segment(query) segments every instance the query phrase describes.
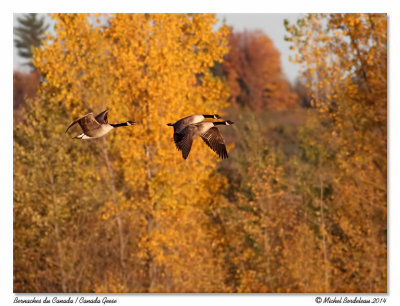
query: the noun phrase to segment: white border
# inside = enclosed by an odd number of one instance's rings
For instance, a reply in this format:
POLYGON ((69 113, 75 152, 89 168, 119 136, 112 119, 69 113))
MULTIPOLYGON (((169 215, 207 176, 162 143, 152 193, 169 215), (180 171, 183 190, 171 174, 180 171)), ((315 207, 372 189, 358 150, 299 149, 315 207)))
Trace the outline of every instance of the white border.
MULTIPOLYGON (((2 210, 0 223, 1 227, 1 243, 3 247, 0 260, 2 265, 0 286, 1 290, 0 301, 2 305, 11 305, 15 296, 12 292, 12 110, 12 45, 13 41, 12 28, 12 13, 39 12, 177 12, 253 13, 294 13, 317 12, 381 12, 389 14, 389 85, 388 106, 389 112, 388 123, 389 157, 388 161, 389 171, 389 180, 388 184, 389 198, 388 218, 389 222, 388 247, 389 252, 388 271, 388 295, 372 295, 387 297, 387 305, 400 305, 400 295, 398 290, 399 268, 398 260, 399 256, 397 232, 399 228, 399 194, 395 185, 399 180, 399 164, 396 158, 400 158, 399 141, 398 136, 400 120, 396 120, 399 115, 398 75, 399 61, 399 14, 395 1, 351 1, 345 0, 327 1, 306 0, 300 1, 261 1, 257 0, 235 1, 221 1, 209 0, 195 1, 112 1, 98 1, 94 2, 73 0, 65 1, 6 1, 2 1, 1 36, 7 45, 2 48, 2 67, 1 71, 3 92, 1 129, 3 148, 1 152, 1 198, 2 210)), ((118 305, 188 305, 220 304, 241 305, 248 303, 255 305, 317 305, 314 301, 316 294, 257 294, 237 295, 233 294, 177 295, 167 295, 161 294, 145 295, 141 294, 133 295, 106 295, 118 299, 118 305)), ((363 294, 355 296, 368 296, 363 294)))

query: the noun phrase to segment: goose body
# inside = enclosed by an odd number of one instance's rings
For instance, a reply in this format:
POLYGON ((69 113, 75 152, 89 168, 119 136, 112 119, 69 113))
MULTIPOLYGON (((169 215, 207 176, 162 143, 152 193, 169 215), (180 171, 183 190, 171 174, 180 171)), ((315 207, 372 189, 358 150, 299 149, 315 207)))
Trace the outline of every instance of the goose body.
POLYGON ((94 117, 93 113, 89 113, 82 117, 77 119, 69 125, 66 131, 66 134, 70 128, 74 125, 78 123, 83 131, 84 132, 73 138, 80 139, 90 139, 99 138, 104 136, 112 130, 117 127, 125 126, 129 126, 135 124, 135 122, 129 121, 122 123, 116 124, 112 124, 108 123, 107 114, 108 116, 108 110, 106 110, 94 117))
POLYGON ((179 132, 174 134, 174 139, 176 146, 178 150, 182 151, 182 157, 186 160, 190 152, 193 141, 193 139, 197 136, 201 137, 206 144, 222 159, 228 158, 228 155, 224 141, 224 140, 217 126, 220 125, 230 125, 234 123, 228 120, 221 122, 200 122, 188 125, 179 132))
POLYGON ((175 127, 174 128, 174 133, 178 133, 188 125, 197 123, 202 121, 206 118, 210 118, 217 119, 221 118, 218 114, 214 114, 212 115, 192 115, 181 119, 173 123, 169 123, 166 125, 171 126, 175 127))

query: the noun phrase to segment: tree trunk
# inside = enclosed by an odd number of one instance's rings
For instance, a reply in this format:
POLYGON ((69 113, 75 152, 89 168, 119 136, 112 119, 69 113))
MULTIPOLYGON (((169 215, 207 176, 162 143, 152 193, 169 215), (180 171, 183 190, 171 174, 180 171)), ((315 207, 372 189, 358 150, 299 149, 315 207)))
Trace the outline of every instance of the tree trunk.
POLYGON ((116 193, 114 178, 114 173, 109 161, 106 140, 104 137, 103 140, 102 151, 108 174, 108 179, 111 192, 112 199, 116 212, 115 220, 117 225, 118 234, 119 242, 119 257, 121 272, 124 288, 126 288, 127 284, 127 280, 126 261, 125 257, 126 237, 124 236, 123 225, 121 214, 116 193))
POLYGON ((324 272, 324 292, 329 292, 329 278, 328 257, 327 253, 326 236, 326 228, 324 215, 323 186, 323 182, 321 176, 320 179, 320 207, 321 221, 320 225, 322 236, 322 248, 323 252, 324 272))

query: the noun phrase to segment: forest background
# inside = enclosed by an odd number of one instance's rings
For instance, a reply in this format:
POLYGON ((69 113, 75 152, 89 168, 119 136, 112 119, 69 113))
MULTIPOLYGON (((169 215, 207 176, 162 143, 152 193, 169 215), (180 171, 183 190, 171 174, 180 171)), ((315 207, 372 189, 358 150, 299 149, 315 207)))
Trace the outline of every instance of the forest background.
MULTIPOLYGON (((302 73, 294 84, 288 82, 282 72, 279 53, 269 37, 259 31, 238 31, 225 25, 215 29, 217 18, 211 14, 133 14, 111 15, 55 14, 55 35, 46 35, 28 57, 32 59, 32 74, 14 72, 14 292, 387 292, 387 19, 385 14, 308 14, 294 24, 286 23, 287 38, 295 54, 292 60, 300 64, 302 73), (199 141, 195 142, 189 159, 184 162, 174 147, 168 123, 191 113, 219 113, 236 124, 223 130, 231 158, 222 162, 199 141), (110 134, 105 139, 77 143, 63 133, 71 120, 91 110, 99 112, 110 107, 110 121, 135 119, 139 126, 110 134)), ((40 30, 46 27, 37 19, 31 22, 40 30)))

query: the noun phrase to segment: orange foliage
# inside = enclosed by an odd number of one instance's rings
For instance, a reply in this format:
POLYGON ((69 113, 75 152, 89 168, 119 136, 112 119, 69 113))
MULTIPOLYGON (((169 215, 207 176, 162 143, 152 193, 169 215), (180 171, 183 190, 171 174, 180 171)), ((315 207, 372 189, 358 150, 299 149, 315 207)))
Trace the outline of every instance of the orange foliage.
POLYGON ((304 66, 303 75, 311 102, 318 112, 320 121, 327 128, 321 135, 319 143, 325 143, 325 149, 331 157, 323 162, 319 159, 317 172, 327 167, 333 177, 321 176, 321 185, 324 180, 330 187, 332 195, 321 203, 321 207, 327 206, 329 222, 321 225, 325 247, 325 259, 331 263, 327 267, 328 288, 333 291, 352 292, 359 290, 366 292, 385 292, 387 288, 386 236, 387 200, 387 20, 386 14, 310 14, 295 25, 286 25, 290 35, 287 39, 292 42, 297 51, 294 61, 304 66))
MULTIPOLYGON (((386 292, 387 286, 386 199, 387 195, 386 132, 387 75, 386 16, 381 14, 310 14, 293 25, 286 24, 296 55, 294 61, 303 65, 304 71, 295 89, 306 109, 294 108, 296 97, 283 75, 278 52, 269 38, 260 32, 230 33, 225 25, 215 30, 216 17, 212 14, 112 14, 108 15, 56 14, 55 36, 48 35, 43 47, 34 51, 34 62, 44 80, 35 99, 28 99, 23 123, 14 126, 14 292, 386 292), (227 107, 230 87, 233 107, 226 111, 236 124, 223 135, 236 145, 228 160, 221 161, 204 146, 195 146, 188 160, 184 161, 176 150, 167 123, 192 113, 218 113, 227 107), (76 142, 65 136, 65 128, 72 119, 91 110, 99 111, 110 107, 109 121, 136 120, 138 125, 98 140, 76 142)), ((15 73, 14 88, 24 88, 23 93, 29 93, 35 77, 28 77, 30 86, 20 85, 25 76, 15 73)))
POLYGON ((296 102, 296 94, 291 92, 289 84, 282 72, 280 60, 280 53, 275 47, 271 39, 260 31, 255 31, 251 32, 245 31, 240 33, 230 32, 229 41, 231 49, 224 62, 223 67, 231 92, 231 101, 242 106, 246 106, 254 110, 259 110, 265 108, 275 110, 289 109, 294 107, 296 102))
POLYGON ((28 74, 22 73, 14 70, 13 77, 13 108, 16 109, 25 104, 25 100, 28 98, 33 98, 38 88, 39 84, 40 78, 39 74, 35 71, 33 71, 28 74))
MULTIPOLYGON (((171 130, 166 124, 189 114, 219 113, 220 109, 226 106, 227 93, 225 84, 210 72, 213 64, 222 60, 227 51, 227 28, 212 29, 216 21, 214 14, 117 14, 97 17, 99 22, 92 24, 87 14, 55 14, 57 36, 48 35, 43 47, 34 51, 34 65, 46 80, 40 87, 41 106, 31 112, 44 112, 56 122, 53 132, 45 123, 38 123, 39 114, 25 127, 19 127, 17 136, 19 151, 31 156, 35 153, 23 142, 35 124, 39 125, 36 137, 31 138, 29 145, 49 153, 48 143, 38 137, 42 132, 56 144, 63 138, 63 144, 53 158, 49 158, 49 172, 53 167, 58 171, 64 168, 58 163, 57 157, 69 160, 74 153, 86 148, 88 154, 80 154, 79 162, 86 170, 76 177, 86 177, 84 185, 95 189, 80 200, 66 195, 63 191, 67 185, 76 190, 66 178, 57 174, 50 190, 43 191, 43 206, 50 207, 36 219, 57 229, 44 238, 24 237, 26 230, 23 220, 17 219, 16 230, 16 253, 19 258, 26 252, 40 253, 40 244, 49 244, 53 250, 46 256, 52 264, 50 268, 41 266, 35 261, 34 277, 40 277, 41 282, 35 283, 23 272, 26 262, 18 261, 16 265, 18 290, 44 291, 49 290, 70 291, 163 292, 210 292, 224 289, 221 259, 215 256, 216 249, 210 246, 217 235, 204 211, 214 201, 219 202, 224 179, 214 173, 218 160, 203 146, 194 146, 193 158, 184 161, 176 151, 171 130), (110 108, 109 121, 124 118, 137 121, 137 126, 98 140, 76 143, 58 131, 73 119, 91 110, 98 111, 110 108), (95 212, 81 211, 82 218, 94 219, 91 231, 82 230, 82 241, 66 228, 73 228, 70 222, 76 215, 68 209, 75 203, 82 205, 89 200, 95 212), (76 260, 87 255, 85 241, 98 240, 90 249, 93 264, 79 273, 76 260), (25 242, 34 241, 29 248, 25 248, 25 242), (107 26, 102 26, 102 18, 107 19, 107 26), (24 288, 24 278, 30 279, 24 288), (58 239, 62 232, 65 236, 63 240, 58 239), (59 210, 66 211, 62 218, 59 210), (75 247, 69 247, 75 240, 75 247)), ((43 169, 39 163, 30 168, 21 157, 16 178, 23 179, 22 170, 34 176, 43 169)), ((16 213, 37 193, 36 185, 41 183, 35 178, 30 188, 36 192, 20 201, 16 213)), ((36 201, 32 201, 32 209, 35 214, 36 201)))

